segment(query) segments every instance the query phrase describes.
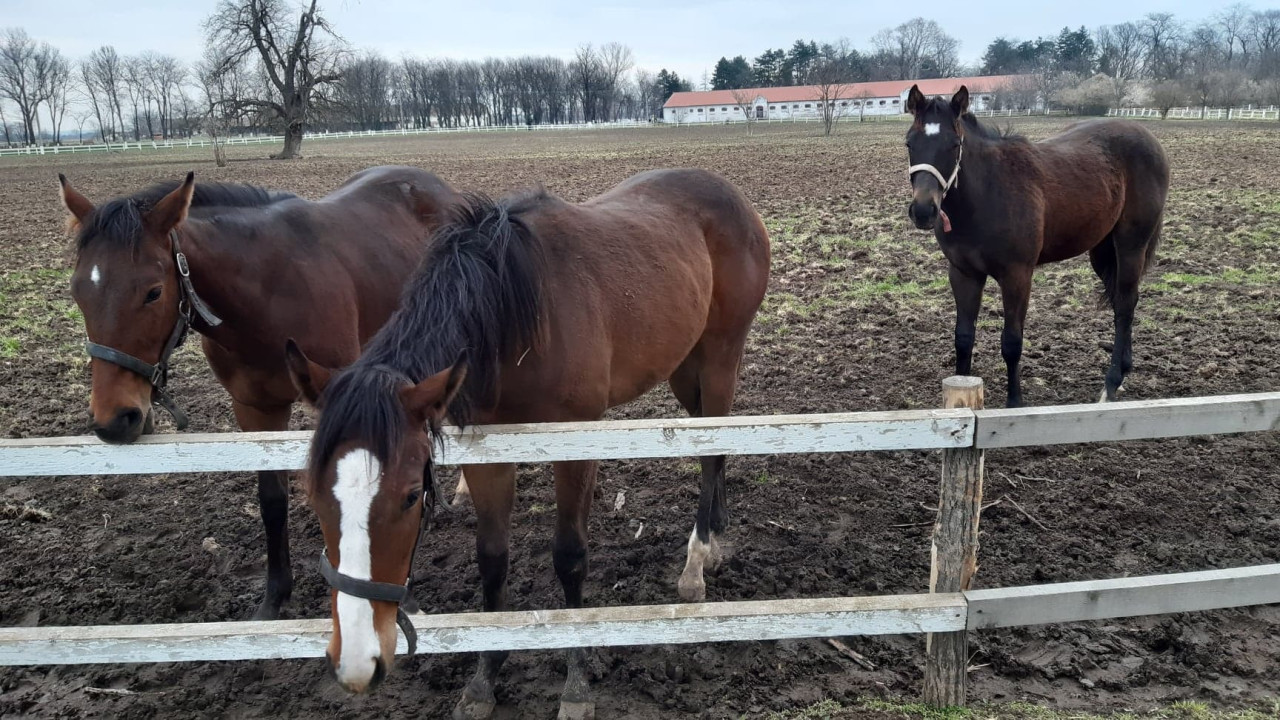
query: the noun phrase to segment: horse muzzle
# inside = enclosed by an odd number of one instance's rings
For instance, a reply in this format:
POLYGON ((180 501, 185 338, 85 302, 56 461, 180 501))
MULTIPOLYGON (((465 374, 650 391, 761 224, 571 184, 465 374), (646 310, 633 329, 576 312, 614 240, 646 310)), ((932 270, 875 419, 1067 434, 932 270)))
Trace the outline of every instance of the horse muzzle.
POLYGON ((937 222, 940 210, 937 203, 931 199, 913 200, 908 207, 908 215, 917 228, 923 230, 930 230, 934 228, 937 222))
POLYGON ((146 431, 149 417, 149 408, 119 408, 106 424, 95 422, 92 429, 98 439, 110 444, 127 444, 135 442, 146 431))

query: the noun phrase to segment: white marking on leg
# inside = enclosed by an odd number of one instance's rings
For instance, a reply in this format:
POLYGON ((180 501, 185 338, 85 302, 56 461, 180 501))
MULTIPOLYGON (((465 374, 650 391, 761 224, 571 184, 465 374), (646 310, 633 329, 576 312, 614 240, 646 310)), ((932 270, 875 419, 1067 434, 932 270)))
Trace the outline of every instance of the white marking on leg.
POLYGON ((1097 402, 1100 403, 1104 403, 1108 402, 1106 389, 1104 388, 1101 392, 1100 396, 1097 402))
POLYGON ((470 497, 470 491, 466 482, 465 471, 461 471, 458 482, 455 488, 455 496, 452 502, 455 506, 460 505, 464 498, 470 497))
POLYGON ((697 534, 696 524, 691 534, 687 548, 687 563, 678 584, 678 588, 682 599, 691 602, 702 602, 705 598, 705 592, 704 569, 706 562, 712 553, 712 545, 699 540, 697 534))
POLYGON ((100 286, 101 278, 101 274, 97 265, 95 265, 91 270, 90 275, 90 279, 92 283, 96 286, 100 286))
POLYGON ((924 131, 927 136, 931 136, 936 135, 940 133, 940 123, 926 123, 924 126, 924 131))
MULTIPOLYGON (((339 573, 361 580, 371 580, 371 555, 369 529, 371 503, 377 492, 380 475, 380 463, 368 450, 358 449, 344 455, 336 464, 336 481, 333 492, 340 508, 339 573)), ((372 602, 339 592, 337 596, 337 609, 341 639, 340 658, 335 672, 339 681, 352 689, 363 690, 373 678, 377 659, 381 653, 381 645, 373 623, 372 602)))

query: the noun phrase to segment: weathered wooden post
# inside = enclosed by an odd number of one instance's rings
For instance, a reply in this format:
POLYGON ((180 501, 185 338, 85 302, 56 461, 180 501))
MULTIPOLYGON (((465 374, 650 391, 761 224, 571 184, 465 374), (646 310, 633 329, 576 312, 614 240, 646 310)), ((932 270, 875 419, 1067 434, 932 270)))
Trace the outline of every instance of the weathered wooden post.
MULTIPOLYGON (((968 590, 977 568, 978 533, 983 490, 983 451, 972 447, 943 450, 938 516, 934 528, 931 552, 930 593, 953 593, 968 590)), ((968 645, 966 631, 927 635, 924 702, 934 707, 963 706, 966 700, 968 645)), ((966 408, 982 410, 984 402, 983 382, 979 377, 953 376, 943 381, 943 408, 966 408)))

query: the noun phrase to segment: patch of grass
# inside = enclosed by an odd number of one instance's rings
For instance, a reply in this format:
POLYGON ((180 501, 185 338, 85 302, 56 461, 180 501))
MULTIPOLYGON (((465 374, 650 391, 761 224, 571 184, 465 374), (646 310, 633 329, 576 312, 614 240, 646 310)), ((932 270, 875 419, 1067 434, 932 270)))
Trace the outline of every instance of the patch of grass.
POLYGON ((14 358, 18 356, 21 348, 21 344, 18 338, 6 336, 7 337, 0 337, 0 358, 14 358))
POLYGON ((758 485, 766 485, 770 483, 771 479, 767 471, 761 471, 757 476, 753 478, 753 482, 758 485))
POLYGON ((824 720, 835 717, 846 709, 835 700, 827 699, 805 708, 797 710, 771 713, 766 716, 769 720, 824 720))
POLYGON ((932 708, 921 703, 911 702, 898 702, 879 700, 866 700, 860 705, 865 709, 902 715, 911 718, 922 718, 926 720, 960 720, 973 717, 973 710, 965 707, 932 708))

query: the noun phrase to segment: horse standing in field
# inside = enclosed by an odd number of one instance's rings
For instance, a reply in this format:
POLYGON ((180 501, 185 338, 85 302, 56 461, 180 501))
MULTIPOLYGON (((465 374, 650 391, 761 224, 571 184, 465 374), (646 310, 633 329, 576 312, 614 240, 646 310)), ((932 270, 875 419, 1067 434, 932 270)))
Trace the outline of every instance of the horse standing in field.
MULTIPOLYGON (((333 589, 333 630, 327 655, 339 682, 350 691, 365 691, 386 676, 394 656, 398 607, 419 535, 424 475, 429 475, 433 440, 447 418, 457 425, 598 420, 609 408, 631 401, 665 379, 691 416, 720 416, 730 412, 747 335, 766 289, 771 254, 766 229, 746 198, 722 177, 701 170, 659 170, 638 175, 578 206, 540 192, 495 202, 476 197, 434 238, 427 258, 406 291, 403 305, 350 368, 334 375, 290 344, 287 355, 302 394, 318 404, 320 415, 309 458, 309 493, 326 541, 320 567, 333 589)), ((486 612, 506 608, 509 536, 516 475, 514 463, 464 467, 477 519, 476 549, 486 612)), ((552 560, 569 608, 582 607, 587 562, 588 518, 598 466, 596 460, 554 463, 556 515, 552 560)), ((700 498, 679 592, 686 601, 705 599, 703 571, 721 558, 717 537, 727 525, 723 456, 703 457, 700 498)), ((453 712, 456 718, 485 718, 495 709, 494 683, 507 652, 488 652, 453 712)), ((568 675, 561 698, 561 717, 589 717, 593 713, 580 650, 569 650, 568 675)))
MULTIPOLYGON (((246 185, 194 183, 193 173, 180 183, 168 183, 95 207, 60 175, 62 198, 78 229, 77 256, 70 290, 84 317, 91 355, 93 430, 106 443, 131 443, 151 427, 153 402, 170 411, 182 430, 186 419, 165 390, 170 356, 191 328, 201 334, 203 350, 218 381, 229 391, 238 426, 247 431, 285 431, 297 393, 286 367, 282 346, 293 337, 324 363, 348 365, 396 308, 403 284, 426 251, 430 233, 459 196, 434 174, 408 167, 377 167, 358 173, 317 203, 246 185)), ((258 495, 267 542, 267 584, 264 598, 254 618, 275 619, 292 590, 287 531, 288 485, 286 472, 268 471, 258 473, 258 495)))
POLYGON ((913 85, 906 106, 914 118, 906 137, 913 197, 907 213, 919 229, 932 229, 950 265, 949 278, 957 310, 955 336, 956 374, 969 375, 982 292, 989 276, 1000 285, 1004 314, 1001 348, 1008 372, 1008 407, 1023 403, 1018 372, 1034 267, 1089 253, 1092 267, 1103 283, 1104 298, 1115 310, 1115 340, 1101 401, 1114 400, 1132 366, 1132 326, 1140 279, 1153 262, 1160 235, 1170 173, 1165 153, 1155 136, 1136 122, 1104 119, 1079 123, 1046 140, 1034 143, 989 129, 968 112, 969 94, 964 86, 948 101, 940 98, 928 99, 913 85))

